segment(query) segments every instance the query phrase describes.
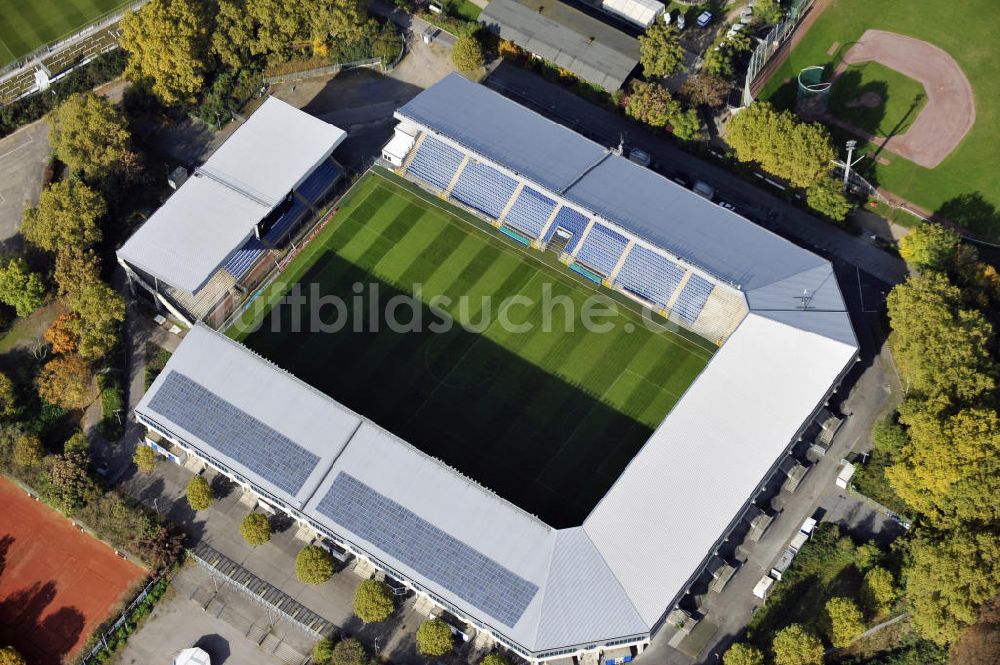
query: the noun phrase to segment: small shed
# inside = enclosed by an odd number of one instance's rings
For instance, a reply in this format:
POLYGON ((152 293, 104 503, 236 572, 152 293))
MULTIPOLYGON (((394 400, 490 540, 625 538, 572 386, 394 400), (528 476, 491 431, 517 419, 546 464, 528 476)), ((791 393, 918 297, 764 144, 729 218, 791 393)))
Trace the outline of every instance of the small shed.
POLYGON ((642 28, 647 28, 655 22, 665 11, 665 5, 657 0, 602 0, 602 8, 607 12, 620 17, 642 28))

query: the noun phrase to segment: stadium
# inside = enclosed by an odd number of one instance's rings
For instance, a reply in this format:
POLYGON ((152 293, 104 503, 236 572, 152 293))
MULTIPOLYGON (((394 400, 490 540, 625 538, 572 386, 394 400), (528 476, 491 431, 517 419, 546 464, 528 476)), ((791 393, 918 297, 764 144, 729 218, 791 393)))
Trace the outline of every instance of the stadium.
MULTIPOLYGON (((381 158, 394 172, 376 167, 357 182, 278 276, 249 293, 225 335, 197 322, 135 410, 137 418, 191 467, 210 466, 236 481, 261 505, 287 513, 335 552, 353 555, 464 624, 463 632, 485 645, 495 641, 533 663, 635 655, 661 630, 684 636, 697 619, 687 597, 706 577, 719 579, 721 562, 752 521, 758 532, 771 481, 795 466, 791 451, 814 434, 829 398, 857 357, 857 341, 830 263, 484 87, 453 74, 397 110, 398 125, 381 158), (291 322, 288 303, 295 284, 319 284, 314 299, 339 294, 351 285, 374 279, 394 297, 414 280, 423 282, 426 297, 446 292, 521 294, 540 278, 571 300, 598 294, 620 305, 612 334, 557 331, 513 339, 492 328, 435 335, 297 332, 274 324, 291 322), (642 315, 654 316, 670 329, 645 335, 633 330, 642 315)), ((118 256, 133 280, 139 278, 131 239, 118 256)), ((197 271, 212 273, 230 257, 220 250, 197 271)), ((298 164, 305 178, 315 159, 298 164)))

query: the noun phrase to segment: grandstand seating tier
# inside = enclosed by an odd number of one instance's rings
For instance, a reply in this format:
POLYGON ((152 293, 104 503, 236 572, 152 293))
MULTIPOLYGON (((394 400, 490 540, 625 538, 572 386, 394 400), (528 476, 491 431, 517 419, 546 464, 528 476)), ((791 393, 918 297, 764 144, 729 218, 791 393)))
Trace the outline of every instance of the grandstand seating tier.
POLYGON ((672 312, 688 323, 693 323, 697 318, 714 287, 712 282, 696 274, 692 273, 672 308, 672 312))
POLYGON ((273 246, 278 244, 294 224, 306 213, 308 209, 305 203, 297 198, 293 198, 292 204, 271 227, 263 236, 263 240, 267 243, 273 246))
POLYGON ((571 253, 575 247, 587 226, 589 222, 589 218, 585 215, 567 206, 562 206, 558 211, 554 220, 543 239, 546 243, 550 241, 557 228, 561 227, 572 234, 572 237, 567 244, 564 251, 571 253))
POLYGON ((551 216, 556 206, 556 202, 529 187, 525 186, 508 212, 504 220, 506 224, 533 238, 538 238, 545 224, 551 216))
POLYGON ((426 136, 418 148, 410 164, 408 173, 442 190, 447 188, 463 160, 463 153, 456 149, 430 136, 426 136))
POLYGON ((234 279, 239 280, 252 268, 257 261, 268 249, 255 237, 251 238, 227 260, 223 267, 234 279))
POLYGON ((485 164, 471 161, 466 164, 450 194, 455 199, 484 213, 494 219, 498 218, 506 207, 518 184, 516 180, 485 164))
POLYGON ((644 246, 634 245, 615 279, 615 284, 662 308, 666 307, 671 297, 683 278, 685 270, 661 254, 644 246))
POLYGON ((599 223, 595 223, 584 240, 576 255, 576 260, 604 276, 610 275, 617 264, 628 243, 628 238, 599 223))
POLYGON ((300 196, 311 204, 316 203, 337 180, 343 175, 337 165, 329 159, 327 159, 315 169, 303 183, 295 190, 300 196))

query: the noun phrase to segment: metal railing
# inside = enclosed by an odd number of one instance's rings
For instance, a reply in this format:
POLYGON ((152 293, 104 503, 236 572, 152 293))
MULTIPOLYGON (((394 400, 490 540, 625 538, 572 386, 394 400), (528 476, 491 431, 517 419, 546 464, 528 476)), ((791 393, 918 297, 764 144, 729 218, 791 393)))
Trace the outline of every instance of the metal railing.
POLYGON ((132 614, 138 605, 144 601, 149 595, 152 589, 162 578, 153 578, 127 607, 110 627, 101 632, 96 644, 92 647, 91 651, 80 659, 80 664, 85 665, 98 654, 101 650, 108 650, 107 639, 120 629, 132 614))
POLYGON ((793 8, 790 14, 772 28, 765 38, 761 39, 758 45, 751 54, 745 78, 742 102, 744 106, 748 106, 754 101, 752 87, 760 73, 768 64, 773 56, 794 32, 808 12, 815 0, 807 0, 800 5, 793 8))

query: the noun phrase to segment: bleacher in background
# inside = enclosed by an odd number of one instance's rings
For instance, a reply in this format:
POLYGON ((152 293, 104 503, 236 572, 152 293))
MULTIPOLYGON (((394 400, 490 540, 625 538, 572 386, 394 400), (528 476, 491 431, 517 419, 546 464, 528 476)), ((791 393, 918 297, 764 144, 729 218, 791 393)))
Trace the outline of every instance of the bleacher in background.
POLYGON ((451 196, 461 202, 484 213, 494 219, 498 218, 506 207, 517 186, 516 180, 485 164, 469 161, 463 169, 454 187, 451 192, 451 196))
POLYGON ((628 242, 626 237, 596 222, 591 229, 577 253, 576 260, 605 276, 609 275, 617 264, 628 242))
POLYGON ((254 266, 257 261, 267 250, 263 243, 255 237, 252 237, 239 249, 230 256, 222 267, 236 280, 239 280, 254 266))
POLYGON ((408 173, 409 173, 441 190, 446 190, 463 159, 463 154, 456 149, 430 136, 427 136, 418 148, 416 154, 410 163, 408 173))
POLYGON ((296 193, 310 204, 316 204, 343 175, 340 169, 334 162, 328 159, 315 169, 311 175, 296 189, 296 193))
POLYGON ((303 216, 308 210, 307 205, 299 199, 293 196, 291 204, 285 209, 277 220, 267 230, 262 237, 265 243, 270 246, 276 246, 283 240, 285 236, 303 216))
POLYGON ((693 323, 698 317, 714 286, 712 282, 692 272, 671 311, 688 323, 693 323))

